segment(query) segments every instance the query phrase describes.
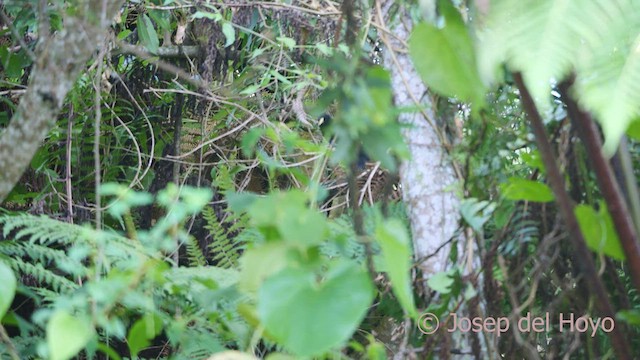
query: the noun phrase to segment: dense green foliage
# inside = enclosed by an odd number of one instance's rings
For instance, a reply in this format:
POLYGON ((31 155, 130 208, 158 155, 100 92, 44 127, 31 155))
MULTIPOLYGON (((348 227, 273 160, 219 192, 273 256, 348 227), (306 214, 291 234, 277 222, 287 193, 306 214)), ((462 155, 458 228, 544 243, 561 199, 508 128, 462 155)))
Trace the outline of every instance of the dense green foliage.
MULTIPOLYGON (((424 334, 419 315, 432 312, 443 322, 462 308, 472 317, 509 317, 514 321, 530 312, 600 316, 601 312, 570 233, 541 143, 536 143, 521 97, 527 89, 536 100, 576 218, 610 302, 633 355, 640 353, 640 297, 628 264, 632 259, 593 166, 593 154, 580 142, 559 85, 573 80, 572 96, 602 127, 605 154, 613 159, 616 185, 624 195, 629 220, 640 230, 636 173, 640 167, 640 151, 636 139, 640 99, 637 35, 640 31, 640 7, 633 1, 594 2, 495 0, 486 13, 475 1, 438 1, 435 22, 424 8, 410 1, 393 4, 387 14, 410 14, 411 20, 391 16, 388 29, 379 19, 375 2, 294 1, 284 2, 127 0, 94 57, 65 101, 63 111, 0 212, 0 359, 143 358, 204 359, 225 353, 230 358, 302 359, 385 359, 402 349, 405 358, 449 358, 455 350, 485 358, 613 358, 615 339, 606 332, 575 334, 553 326, 543 333, 474 334, 463 350, 452 348, 456 336, 449 333, 424 334), (398 115, 418 110, 394 106, 392 74, 379 54, 399 50, 385 48, 380 35, 399 23, 416 23, 407 50, 429 90, 427 96, 450 160, 458 175, 461 221, 446 271, 431 274, 424 284, 412 254, 411 222, 397 194, 403 190, 396 177, 402 161, 411 157, 398 115), (321 131, 317 119, 330 113, 332 122, 321 131), (518 87, 514 73, 522 73, 526 87, 518 87)), ((38 55, 37 39, 55 35, 78 10, 78 1, 28 1, 3 1, 0 53, 0 129, 10 122, 38 55)))

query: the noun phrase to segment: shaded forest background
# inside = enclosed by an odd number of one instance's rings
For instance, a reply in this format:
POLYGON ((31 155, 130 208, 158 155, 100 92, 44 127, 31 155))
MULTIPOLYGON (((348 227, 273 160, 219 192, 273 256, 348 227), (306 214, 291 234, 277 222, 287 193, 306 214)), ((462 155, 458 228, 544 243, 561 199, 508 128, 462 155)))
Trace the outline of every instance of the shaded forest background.
POLYGON ((189 0, 67 1, 0 1, 0 266, 0 358, 223 359, 448 359, 637 358, 640 353, 640 197, 637 186, 640 153, 638 120, 640 5, 622 0, 585 6, 552 0, 452 1, 205 1, 189 0), (567 316, 615 319, 615 330, 566 331, 554 320, 544 332, 520 332, 514 325, 525 315, 567 316), (455 315, 472 318, 508 317, 512 326, 506 332, 446 332, 455 315), (446 230, 424 234, 422 220, 446 230), (419 140, 438 151, 421 153, 413 144, 419 140), (420 138, 416 123, 428 128, 434 139, 420 138), (434 179, 408 176, 415 169, 435 174, 434 179), (427 312, 440 318, 439 331, 424 316, 427 312), (401 77, 410 58, 415 78, 401 77))

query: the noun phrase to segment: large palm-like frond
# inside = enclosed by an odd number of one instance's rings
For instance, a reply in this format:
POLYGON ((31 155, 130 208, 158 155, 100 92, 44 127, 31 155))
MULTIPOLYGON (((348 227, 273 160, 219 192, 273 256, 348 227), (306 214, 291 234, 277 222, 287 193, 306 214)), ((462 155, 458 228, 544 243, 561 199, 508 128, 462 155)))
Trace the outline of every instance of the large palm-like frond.
POLYGON ((494 2, 484 30, 479 35, 483 41, 479 57, 480 69, 485 80, 492 81, 500 64, 506 63, 511 70, 522 72, 527 85, 542 108, 548 104, 551 83, 561 81, 575 71, 576 77, 576 93, 582 106, 594 113, 602 125, 606 136, 605 151, 609 154, 613 153, 620 137, 631 123, 640 113, 640 13, 640 2, 629 0, 600 0, 590 1, 552 0, 500 0, 494 2))

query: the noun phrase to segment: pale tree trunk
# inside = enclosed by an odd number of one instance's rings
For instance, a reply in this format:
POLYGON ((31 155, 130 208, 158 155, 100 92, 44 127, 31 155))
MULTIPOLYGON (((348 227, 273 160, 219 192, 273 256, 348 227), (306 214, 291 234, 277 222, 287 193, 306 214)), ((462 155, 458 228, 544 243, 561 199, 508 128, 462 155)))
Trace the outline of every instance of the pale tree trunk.
POLYGON ((411 224, 415 257, 425 279, 437 272, 445 270, 450 249, 448 243, 456 232, 459 222, 459 198, 453 193, 457 179, 452 164, 435 127, 436 121, 427 92, 427 88, 414 68, 405 46, 411 31, 411 25, 407 16, 390 28, 392 36, 381 34, 385 38, 384 65, 390 71, 395 103, 399 107, 415 107, 416 103, 424 107, 425 111, 400 114, 399 121, 410 126, 403 133, 404 138, 409 147, 411 159, 402 164, 400 171, 400 180, 411 224))
MULTIPOLYGON (((466 269, 472 271, 472 262, 477 262, 472 253, 463 254, 463 250, 472 250, 472 246, 462 246, 464 238, 457 235, 460 217, 459 208, 460 200, 455 192, 458 180, 454 167, 442 141, 446 135, 436 128, 437 121, 428 94, 428 90, 413 66, 406 46, 412 27, 410 17, 407 12, 399 12, 397 21, 393 22, 386 17, 392 0, 378 7, 378 12, 383 14, 378 20, 389 25, 390 34, 380 33, 384 43, 384 65, 390 71, 395 103, 397 107, 414 107, 419 104, 425 110, 401 114, 399 120, 409 126, 402 134, 409 147, 411 158, 400 167, 400 181, 411 225, 415 259, 422 274, 423 283, 436 273, 462 263, 448 261, 452 243, 458 244, 459 259, 465 259, 466 269)), ((472 352, 470 334, 454 333, 450 341, 441 342, 439 355, 444 358, 461 359, 473 359, 471 352, 481 356, 484 352, 481 339, 472 352), (457 353, 466 355, 452 355, 457 353)), ((402 346, 396 346, 400 351, 393 354, 395 359, 405 359, 411 356, 402 346)), ((458 315, 469 316, 466 303, 456 310, 458 315)), ((448 334, 441 329, 437 336, 441 339, 448 334)))
POLYGON ((87 60, 100 48, 109 25, 121 6, 124 0, 88 0, 77 2, 75 14, 63 16, 63 29, 52 36, 45 34, 39 34, 41 41, 36 48, 35 59, 27 90, 23 96, 16 112, 7 128, 3 130, 0 140, 0 204, 5 199, 30 163, 33 156, 50 130, 54 126, 66 95, 71 89, 81 71, 85 69, 87 60))

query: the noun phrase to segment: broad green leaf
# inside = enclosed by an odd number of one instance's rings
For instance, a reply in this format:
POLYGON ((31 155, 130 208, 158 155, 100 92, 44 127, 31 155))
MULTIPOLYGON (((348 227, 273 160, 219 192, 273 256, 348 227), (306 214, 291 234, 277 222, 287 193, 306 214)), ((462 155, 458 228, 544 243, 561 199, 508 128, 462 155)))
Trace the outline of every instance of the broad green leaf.
POLYGON ((266 278, 273 274, 277 273, 285 267, 287 263, 287 254, 289 250, 288 246, 282 243, 277 243, 273 242, 257 247, 245 251, 239 261, 241 269, 239 284, 241 290, 251 293, 256 293, 266 278))
POLYGON ((345 343, 351 337, 366 313, 373 299, 373 288, 368 275, 360 266, 347 262, 334 264, 320 283, 316 273, 306 269, 288 268, 267 279, 259 291, 258 312, 266 332, 291 352, 299 357, 320 355, 345 343))
POLYGON ((387 354, 385 346, 381 343, 377 341, 373 341, 372 343, 368 345, 366 351, 367 355, 367 359, 372 360, 387 360, 387 354))
POLYGON ((260 138, 264 133, 264 129, 257 127, 251 129, 244 134, 241 140, 241 149, 244 156, 251 157, 255 154, 255 149, 260 138))
POLYGON ((260 89, 260 85, 256 84, 251 84, 253 85, 250 85, 244 89, 238 94, 242 95, 250 95, 255 93, 260 89))
POLYGON ((595 252, 604 254, 618 260, 625 260, 625 254, 621 246, 620 241, 616 232, 610 215, 605 206, 601 204, 600 211, 597 211, 588 205, 580 204, 574 210, 582 232, 589 248, 595 252))
POLYGON ((323 43, 317 43, 315 46, 322 54, 326 56, 330 56, 333 52, 332 48, 323 43))
POLYGON ((263 54, 266 50, 265 48, 258 48, 254 50, 251 53, 250 59, 254 59, 259 56, 263 54))
POLYGON ((630 325, 636 326, 640 326, 640 310, 636 309, 632 309, 634 310, 625 310, 619 311, 616 315, 616 319, 623 321, 630 325))
POLYGON ((442 294, 446 294, 451 291, 450 287, 454 284, 454 280, 451 276, 451 272, 447 271, 448 272, 439 272, 431 276, 427 281, 427 285, 432 289, 442 294))
POLYGON ((546 169, 540 155, 538 150, 535 150, 529 153, 523 153, 522 152, 521 157, 524 163, 533 168, 539 169, 542 174, 546 174, 546 169))
POLYGON ((521 71, 528 88, 543 113, 550 109, 550 84, 562 82, 571 72, 576 74, 573 91, 581 106, 593 113, 601 125, 605 136, 604 153, 609 157, 615 152, 621 136, 627 129, 629 125, 640 113, 640 52, 637 51, 640 45, 640 1, 616 1, 604 3, 599 1, 576 2, 571 0, 502 0, 492 2, 489 18, 478 37, 483 40, 478 49, 483 78, 493 80, 504 63, 508 65, 510 71, 521 71))
POLYGON ((468 284, 464 292, 464 299, 468 301, 477 296, 477 292, 475 288, 470 284, 468 284))
POLYGON ((281 215, 277 226, 282 237, 286 241, 297 243, 301 242, 310 245, 317 244, 324 240, 328 230, 326 222, 326 216, 314 209, 304 208, 300 210, 293 206, 288 206, 280 211, 276 210, 275 215, 281 215))
POLYGON ((3 66, 6 77, 11 78, 19 78, 22 74, 22 69, 30 65, 31 61, 26 54, 25 50, 21 50, 16 52, 9 52, 6 47, 0 47, 0 60, 2 61, 1 65, 3 66))
POLYGON ((309 195, 297 190, 283 192, 274 192, 266 197, 257 199, 251 206, 248 211, 252 224, 256 226, 266 235, 268 240, 282 240, 301 247, 317 244, 324 240, 328 230, 325 216, 315 209, 309 209, 307 202, 309 195))
MULTIPOLYGON (((584 71, 578 80, 586 79, 581 87, 580 98, 586 106, 595 113, 602 127, 605 139, 603 150, 606 156, 611 157, 617 149, 620 140, 640 111, 640 107, 637 102, 640 98, 640 87, 636 82, 640 77, 640 51, 631 51, 620 66, 619 72, 615 78, 605 78, 594 76, 590 72, 584 71)), ((640 44, 640 37, 634 47, 638 48, 640 44)))
POLYGON ((389 124, 381 128, 375 128, 361 136, 362 141, 362 145, 366 153, 372 160, 379 161, 383 167, 391 171, 395 171, 397 166, 395 155, 401 159, 409 158, 409 151, 402 137, 398 124, 389 124))
POLYGON ((125 30, 120 31, 117 36, 117 40, 121 41, 128 37, 132 32, 132 31, 128 29, 123 29, 125 30))
POLYGON ((94 329, 89 319, 81 316, 74 316, 63 310, 58 310, 50 318, 46 328, 46 337, 49 350, 50 359, 55 360, 66 360, 70 359, 76 355, 84 348, 94 335, 94 329))
POLYGON ((10 306, 14 298, 17 284, 17 281, 14 274, 12 270, 5 262, 0 260, 0 321, 3 318, 10 306))
POLYGON ((253 203, 258 199, 258 195, 254 193, 246 192, 226 192, 226 196, 230 209, 235 212, 240 213, 248 210, 253 203))
POLYGON ((577 57, 575 89, 575 94, 583 107, 591 111, 601 125, 605 139, 602 151, 609 157, 615 153, 621 137, 634 119, 640 115, 640 50, 640 1, 617 1, 609 6, 602 6, 596 2, 587 2, 578 9, 582 21, 580 29, 581 56, 577 57))
POLYGON ((162 331, 163 325, 161 318, 154 314, 147 314, 134 323, 134 324, 131 328, 127 337, 127 342, 131 356, 135 358, 137 356, 138 352, 149 346, 151 340, 155 338, 162 331))
POLYGON ((383 266, 389 277, 393 291, 406 313, 413 317, 417 316, 411 285, 411 276, 412 256, 410 239, 406 229, 402 223, 396 219, 391 219, 378 224, 375 231, 376 238, 380 246, 382 253, 383 266))
POLYGON ((502 184, 502 192, 504 197, 510 200, 518 201, 522 200, 536 202, 549 202, 554 200, 554 195, 550 188, 545 184, 535 181, 518 178, 510 178, 507 183, 502 184))
MULTIPOLYGON (((157 25, 159 30, 162 32, 171 30, 171 26, 170 19, 171 16, 169 11, 163 10, 151 9, 148 13, 150 17, 157 25)), ((167 45, 169 44, 164 44, 167 45)))
POLYGON ((627 130, 626 135, 633 139, 637 141, 640 141, 640 119, 637 119, 631 123, 627 130))
POLYGON ((182 201, 182 205, 189 214, 194 215, 199 213, 202 208, 206 206, 211 199, 213 195, 211 189, 205 188, 199 188, 188 186, 183 186, 181 189, 180 196, 182 201))
POLYGON ((148 51, 152 53, 156 53, 159 47, 159 41, 157 33, 150 18, 146 14, 142 14, 144 15, 138 17, 137 24, 138 33, 141 44, 146 47, 148 51))
POLYGON ((414 28, 409 40, 409 50, 414 66, 422 78, 429 87, 445 96, 456 97, 463 101, 472 102, 476 107, 481 107, 484 102, 485 89, 480 78, 477 68, 473 44, 465 25, 457 11, 450 6, 442 6, 445 23, 444 28, 438 28, 428 23, 421 23, 414 28))
POLYGON ((118 352, 111 347, 104 343, 99 343, 96 345, 96 349, 100 351, 107 356, 111 360, 120 360, 122 359, 118 352))
POLYGON ((225 36, 226 40, 224 47, 227 47, 233 44, 235 41, 236 36, 235 35, 235 30, 232 25, 232 24, 228 22, 224 22, 222 25, 222 31, 225 36))

